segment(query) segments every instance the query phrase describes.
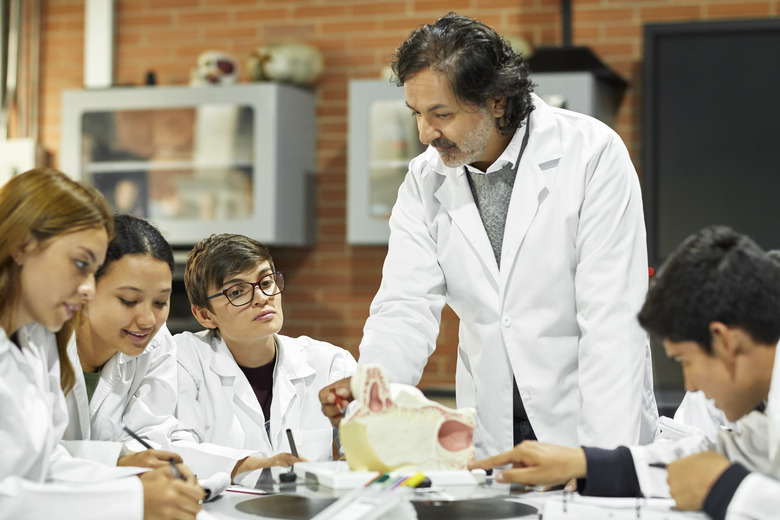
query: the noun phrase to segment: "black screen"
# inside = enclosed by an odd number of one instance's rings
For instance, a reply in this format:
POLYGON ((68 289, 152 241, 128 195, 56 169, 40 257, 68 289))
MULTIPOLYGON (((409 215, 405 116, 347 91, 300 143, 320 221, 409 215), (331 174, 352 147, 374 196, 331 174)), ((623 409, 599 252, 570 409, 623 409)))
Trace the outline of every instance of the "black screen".
POLYGON ((644 106, 642 179, 651 266, 657 267, 686 236, 709 224, 724 224, 749 235, 766 249, 780 248, 780 19, 647 25, 644 34, 644 106))

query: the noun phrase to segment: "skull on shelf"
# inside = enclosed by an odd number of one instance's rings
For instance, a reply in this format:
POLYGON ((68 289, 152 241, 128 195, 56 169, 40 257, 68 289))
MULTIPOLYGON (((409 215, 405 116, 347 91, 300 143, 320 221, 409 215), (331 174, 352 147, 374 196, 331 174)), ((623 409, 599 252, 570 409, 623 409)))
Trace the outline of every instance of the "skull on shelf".
POLYGON ((196 68, 191 69, 190 76, 190 85, 196 86, 205 85, 228 85, 237 82, 239 71, 238 64, 235 58, 228 54, 220 51, 210 50, 202 53, 198 56, 196 68))

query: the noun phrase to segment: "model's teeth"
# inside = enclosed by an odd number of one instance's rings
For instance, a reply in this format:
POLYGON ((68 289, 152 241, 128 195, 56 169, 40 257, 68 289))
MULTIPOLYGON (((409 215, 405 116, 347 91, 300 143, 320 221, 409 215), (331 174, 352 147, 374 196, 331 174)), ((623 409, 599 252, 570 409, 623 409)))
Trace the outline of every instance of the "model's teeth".
POLYGON ((133 332, 128 331, 128 334, 133 336, 136 337, 142 338, 146 336, 146 334, 133 333, 133 332))

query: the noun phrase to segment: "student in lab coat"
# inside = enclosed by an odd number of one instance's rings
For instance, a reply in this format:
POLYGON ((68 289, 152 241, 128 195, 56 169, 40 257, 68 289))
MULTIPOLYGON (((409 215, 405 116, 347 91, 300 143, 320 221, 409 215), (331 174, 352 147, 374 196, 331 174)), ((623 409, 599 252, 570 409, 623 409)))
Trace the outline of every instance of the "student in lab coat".
POLYGON ((667 355, 681 363, 688 392, 702 391, 724 414, 727 421, 739 421, 740 432, 720 431, 714 444, 705 437, 687 437, 672 445, 659 443, 612 450, 563 447, 549 444, 524 442, 507 452, 475 463, 473 467, 488 468, 512 463, 515 467, 496 474, 499 481, 551 485, 579 478, 578 488, 582 494, 621 496, 672 496, 681 510, 703 509, 711 518, 775 519, 780 505, 780 356, 776 356, 780 333, 780 267, 749 238, 724 227, 709 227, 689 237, 664 264, 650 289, 638 319, 649 332, 662 338, 667 355))
POLYGON ((96 297, 77 314, 75 331, 68 346, 69 361, 76 368, 74 388, 66 394, 70 422, 63 436, 64 444, 73 455, 92 458, 110 464, 151 467, 167 465, 170 458, 181 462, 180 456, 168 451, 148 450, 121 428, 122 422, 154 448, 166 448, 175 425, 176 371, 175 344, 165 324, 169 313, 169 302, 172 289, 173 255, 170 246, 157 229, 148 221, 129 215, 115 215, 114 220, 114 237, 109 243, 105 261, 96 273, 96 297))
MULTIPOLYGON (((474 441, 478 456, 500 453, 523 439, 537 439, 573 446, 588 444, 606 447, 653 441, 658 414, 653 391, 650 343, 635 318, 646 292, 648 279, 645 230, 639 181, 623 142, 613 130, 591 117, 550 106, 533 94, 526 64, 497 33, 478 21, 451 13, 430 25, 421 26, 398 48, 392 66, 427 150, 412 160, 390 218, 391 233, 381 286, 372 303, 360 348, 360 362, 382 363, 393 381, 416 385, 436 345, 443 305, 451 307, 460 319, 456 378, 457 407, 475 406, 477 413, 474 441)), ((334 390, 347 399, 352 398, 345 380, 320 392, 324 412, 336 425, 343 415, 335 404, 334 390)))
POLYGON ((353 374, 357 363, 347 350, 303 336, 294 338, 278 334, 283 324, 282 295, 285 281, 283 273, 277 272, 267 247, 243 235, 222 234, 203 239, 188 255, 184 279, 194 316, 207 330, 197 333, 184 333, 173 336, 177 346, 179 396, 177 410, 179 430, 174 433, 175 448, 199 475, 197 458, 182 450, 188 445, 201 444, 217 461, 211 470, 226 471, 234 476, 260 468, 289 465, 298 459, 291 455, 285 429, 291 429, 300 457, 312 461, 331 460, 335 431, 328 419, 320 413, 318 393, 322 387, 353 374))
POLYGON ((167 467, 130 477, 138 469, 110 467, 96 462, 71 457, 59 443, 67 418, 62 387, 69 388, 73 382, 74 372, 65 353, 66 340, 58 341, 54 335, 95 292, 94 273, 103 261, 109 237, 113 230, 111 214, 105 201, 95 189, 82 186, 55 170, 37 169, 15 176, 0 189, 0 411, 0 520, 17 520, 47 518, 88 519, 195 518, 203 493, 186 467, 180 467, 187 480, 174 479, 171 468, 167 467))

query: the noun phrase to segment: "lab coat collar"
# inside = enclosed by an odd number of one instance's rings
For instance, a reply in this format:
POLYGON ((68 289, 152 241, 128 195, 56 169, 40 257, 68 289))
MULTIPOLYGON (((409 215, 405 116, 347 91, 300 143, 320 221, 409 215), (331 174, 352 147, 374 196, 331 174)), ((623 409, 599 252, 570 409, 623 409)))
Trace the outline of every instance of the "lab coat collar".
MULTIPOLYGON (((540 98, 533 95, 534 108, 528 122, 530 135, 527 146, 521 158, 508 210, 502 248, 500 287, 505 287, 527 232, 537 213, 539 207, 550 194, 556 176, 558 163, 561 157, 563 146, 561 142, 561 135, 551 108, 540 98)), ((515 136, 515 141, 522 134, 522 127, 515 136)))
POLYGON ((315 375, 315 370, 307 361, 303 347, 286 337, 278 335, 274 336, 277 346, 277 360, 274 372, 273 397, 270 418, 263 417, 262 410, 252 389, 236 362, 224 340, 216 334, 206 331, 199 333, 204 339, 208 337, 211 347, 215 353, 210 369, 222 378, 234 378, 233 387, 234 397, 240 401, 245 410, 249 410, 257 416, 257 424, 263 424, 262 418, 266 421, 271 419, 270 436, 271 445, 276 449, 283 438, 282 426, 285 422, 285 417, 291 409, 303 396, 298 395, 298 388, 303 388, 304 385, 297 384, 300 380, 315 375))
POLYGON ((40 353, 33 347, 34 341, 31 337, 33 332, 34 324, 23 325, 18 331, 17 334, 20 350, 9 338, 4 328, 0 326, 0 355, 3 355, 3 351, 7 351, 10 356, 17 361, 17 365, 30 373, 30 380, 34 379, 34 372, 33 367, 41 366, 40 353), (30 361, 34 358, 34 362, 30 361))
POLYGON ((225 392, 232 392, 234 403, 242 408, 249 416, 254 416, 252 420, 259 425, 263 425, 270 418, 264 417, 262 409, 250 384, 235 360, 232 353, 223 338, 217 333, 210 330, 195 334, 208 342, 214 353, 209 369, 220 377, 225 392))
MULTIPOLYGON (((71 390, 73 397, 76 401, 78 410, 90 410, 90 403, 86 391, 86 385, 78 354, 75 333, 70 337, 67 349, 68 358, 73 366, 75 379, 75 384, 71 390)), ((78 418, 79 428, 78 437, 84 439, 91 439, 91 433, 90 414, 86 413, 79 413, 78 418)))
POLYGON ((86 393, 86 387, 78 353, 75 333, 70 336, 67 352, 75 373, 77 383, 72 390, 80 410, 90 409, 90 416, 79 415, 79 425, 85 438, 89 437, 91 416, 95 414, 103 402, 111 393, 117 380, 121 377, 122 371, 121 367, 127 363, 136 362, 143 357, 152 355, 153 351, 162 345, 162 336, 169 335, 165 323, 158 331, 141 354, 137 356, 129 356, 119 352, 115 353, 104 365, 101 370, 101 382, 104 378, 108 384, 99 383, 90 401, 86 393))
POLYGON ((226 377, 235 376, 240 370, 234 358, 232 353, 226 343, 217 332, 211 330, 207 330, 197 334, 198 335, 208 339, 210 345, 215 354, 210 367, 211 371, 222 377, 226 377))
POLYGON ((315 375, 315 370, 308 362, 305 354, 304 347, 284 336, 275 335, 275 339, 277 343, 278 347, 277 355, 279 358, 277 365, 283 368, 284 372, 289 380, 295 380, 304 378, 315 375))
MULTIPOLYGON (((530 135, 527 146, 521 158, 508 211, 502 250, 502 275, 500 275, 487 234, 477 208, 463 167, 451 168, 444 165, 434 148, 430 148, 425 152, 429 167, 445 178, 435 195, 444 208, 471 243, 472 247, 496 282, 496 286, 503 284, 507 279, 526 233, 536 214, 539 205, 549 193, 553 175, 547 171, 555 166, 560 158, 562 148, 559 131, 550 112, 551 108, 538 97, 532 94, 534 107, 528 123, 530 135)), ((526 129, 524 124, 516 132, 510 144, 498 160, 510 153, 518 154, 526 129)))
POLYGON ((305 389, 305 385, 299 383, 301 379, 315 376, 315 370, 307 361, 303 347, 295 342, 291 341, 286 337, 275 335, 275 339, 277 343, 277 363, 274 375, 274 394, 271 414, 273 419, 271 423, 270 435, 272 444, 276 447, 284 444, 282 425, 288 423, 286 417, 294 406, 300 406, 299 401, 305 397, 299 394, 300 389, 305 389))
MULTIPOLYGON (((131 363, 137 363, 139 359, 150 355, 155 349, 160 347, 161 343, 160 338, 163 332, 162 327, 152 339, 142 353, 137 356, 129 356, 120 352, 116 352, 104 365, 101 370, 101 379, 89 403, 90 417, 86 418, 87 422, 95 414, 104 401, 113 391, 113 389, 123 373, 122 366, 131 363), (108 384, 102 384, 104 380, 108 384)), ((70 340, 73 344, 73 348, 76 349, 75 338, 75 333, 70 340)), ((80 362, 78 366, 74 366, 74 370, 81 371, 80 362)), ((85 429, 82 423, 82 432, 89 432, 89 429, 85 429)), ((83 378, 83 372, 76 376, 83 378)), ((76 350, 76 359, 78 359, 78 355, 76 350)))

